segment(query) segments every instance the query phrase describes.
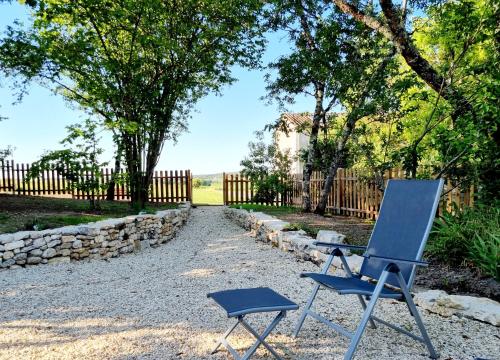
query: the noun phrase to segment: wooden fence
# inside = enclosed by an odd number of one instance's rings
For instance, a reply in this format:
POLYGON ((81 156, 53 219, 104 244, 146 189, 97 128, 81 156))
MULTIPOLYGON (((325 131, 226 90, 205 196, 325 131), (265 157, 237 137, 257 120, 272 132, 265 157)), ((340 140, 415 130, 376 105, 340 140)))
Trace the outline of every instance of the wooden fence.
POLYGON ((255 186, 249 178, 240 174, 229 174, 223 173, 223 201, 224 205, 252 203, 264 204, 278 206, 285 206, 290 204, 288 197, 291 193, 283 194, 278 194, 271 202, 255 201, 254 197, 255 195, 255 186))
MULTIPOLYGON (((90 194, 74 189, 72 189, 71 183, 63 177, 56 171, 44 171, 39 177, 27 180, 27 176, 30 169, 30 164, 16 163, 13 161, 4 161, 0 163, 0 192, 21 195, 53 196, 70 197, 77 199, 87 199, 90 194)), ((187 201, 192 201, 192 178, 190 170, 176 170, 174 171, 155 171, 150 189, 149 198, 149 202, 160 202, 173 203, 187 201)), ((123 182, 115 185, 115 199, 126 201, 130 200, 127 183, 123 182)), ((98 180, 102 184, 106 184, 111 181, 113 174, 113 169, 107 168, 102 168, 102 177, 98 180)), ((105 189, 96 195, 102 198, 106 198, 105 189)), ((119 174, 124 175, 126 170, 121 169, 119 174)), ((85 174, 90 180, 91 174, 85 174)))
MULTIPOLYGON (((374 182, 352 169, 339 169, 332 186, 327 203, 327 211, 336 214, 354 216, 371 219, 375 219, 377 217, 383 195, 374 182)), ((224 204, 228 205, 242 203, 253 203, 254 187, 249 179, 241 176, 224 174, 224 204)), ((453 210, 453 203, 460 208, 473 205, 474 197, 474 191, 473 187, 464 192, 453 186, 451 182, 446 181, 439 209, 440 214, 445 208, 449 211, 453 210)), ((291 176, 290 182, 291 190, 284 196, 275 200, 272 205, 285 206, 302 206, 302 173, 291 176)), ((324 182, 321 172, 313 172, 311 180, 311 200, 313 208, 317 205, 324 182)), ((402 170, 390 170, 385 175, 383 180, 405 178, 402 170)))

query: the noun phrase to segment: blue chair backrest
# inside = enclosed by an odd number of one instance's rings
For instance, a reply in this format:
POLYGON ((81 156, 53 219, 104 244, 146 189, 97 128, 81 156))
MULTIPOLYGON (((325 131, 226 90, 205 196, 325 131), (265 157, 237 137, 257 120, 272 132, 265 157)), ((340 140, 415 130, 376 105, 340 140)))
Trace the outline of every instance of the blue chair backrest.
MULTIPOLYGON (((366 254, 410 260, 420 260, 436 214, 443 185, 443 179, 439 180, 389 180, 384 195, 379 214, 366 250, 366 254)), ((388 262, 372 258, 365 258, 360 270, 361 274, 377 280, 388 262)), ((415 265, 398 264, 401 270, 409 289, 411 289, 415 273, 415 265)), ((400 287, 395 274, 390 274, 387 283, 400 287)))

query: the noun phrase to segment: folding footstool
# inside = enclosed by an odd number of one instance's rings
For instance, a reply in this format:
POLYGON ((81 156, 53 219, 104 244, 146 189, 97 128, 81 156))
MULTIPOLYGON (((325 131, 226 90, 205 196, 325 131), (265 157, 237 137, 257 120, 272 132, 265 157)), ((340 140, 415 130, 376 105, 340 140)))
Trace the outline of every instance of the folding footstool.
POLYGON ((274 349, 264 340, 285 316, 288 310, 298 310, 298 305, 269 288, 251 288, 249 289, 238 289, 222 291, 208 294, 207 297, 211 298, 227 312, 228 317, 233 317, 237 318, 237 322, 228 329, 220 339, 212 352, 213 355, 219 348, 222 344, 237 360, 245 360, 250 358, 261 344, 277 359, 281 359, 274 349), (236 350, 232 348, 226 339, 239 324, 240 324, 258 340, 250 347, 241 358, 236 350), (261 335, 248 324, 244 318, 247 314, 267 312, 274 312, 275 310, 279 313, 261 335))

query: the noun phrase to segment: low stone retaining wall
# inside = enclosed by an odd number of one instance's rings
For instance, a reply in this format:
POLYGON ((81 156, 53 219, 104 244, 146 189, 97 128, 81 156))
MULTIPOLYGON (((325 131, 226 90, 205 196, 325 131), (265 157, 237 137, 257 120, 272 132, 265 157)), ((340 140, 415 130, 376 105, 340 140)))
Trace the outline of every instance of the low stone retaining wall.
MULTIPOLYGON (((269 243, 285 251, 293 252, 298 259, 314 262, 319 265, 328 258, 327 248, 312 245, 314 241, 342 243, 345 237, 344 235, 330 231, 320 231, 316 240, 312 238, 303 231, 282 231, 290 224, 272 216, 258 212, 249 212, 245 210, 225 207, 224 212, 225 216, 247 230, 252 231, 257 240, 269 243)), ((469 296, 450 295, 440 290, 429 290, 420 292, 415 295, 415 303, 422 308, 445 317, 468 318, 500 326, 500 304, 488 298, 480 298, 469 296)), ((349 255, 348 251, 343 250, 345 257, 350 269, 354 272, 359 272, 364 258, 357 255, 349 255)), ((342 263, 337 256, 331 265, 342 270, 342 263)))
POLYGON ((159 211, 155 214, 149 214, 137 215, 114 219, 109 219, 93 223, 38 231, 26 231, 9 234, 0 234, 0 269, 15 268, 45 264, 67 263, 73 260, 96 259, 105 259, 139 251, 143 248, 160 245, 172 239, 177 231, 187 220, 191 207, 191 203, 179 204, 179 209, 159 211))
MULTIPOLYGON (((296 231, 283 231, 289 224, 289 223, 263 213, 257 212, 249 212, 245 210, 225 207, 224 212, 225 216, 247 230, 251 230, 258 241, 268 242, 284 251, 293 252, 299 260, 311 261, 319 265, 328 259, 328 248, 313 245, 313 242, 317 241, 337 243, 343 243, 345 235, 332 231, 319 231, 317 239, 313 239, 302 230, 296 231)), ((351 255, 348 250, 343 250, 347 263, 352 271, 359 272, 363 257, 356 255, 351 255)), ((339 258, 335 258, 331 266, 339 268, 343 268, 342 264, 339 258)))

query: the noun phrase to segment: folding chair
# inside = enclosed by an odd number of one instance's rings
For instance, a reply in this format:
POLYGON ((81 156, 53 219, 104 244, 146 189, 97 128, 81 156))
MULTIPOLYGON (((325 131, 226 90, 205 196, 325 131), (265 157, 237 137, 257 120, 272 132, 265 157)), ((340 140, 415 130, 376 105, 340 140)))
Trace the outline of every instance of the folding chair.
POLYGON ((416 266, 427 266, 421 260, 427 239, 433 223, 443 185, 443 180, 389 180, 383 199, 378 217, 367 247, 315 242, 319 246, 330 247, 332 250, 320 273, 303 273, 300 277, 307 277, 317 282, 294 331, 294 337, 298 335, 305 319, 308 315, 325 324, 351 340, 344 359, 352 359, 365 328, 369 322, 372 328, 376 328, 376 322, 387 326, 425 344, 432 358, 439 358, 433 346, 410 294, 415 276, 416 266), (364 311, 360 324, 354 333, 314 312, 311 307, 320 287, 336 291, 339 295, 356 294, 364 311), (416 335, 398 326, 372 315, 376 303, 379 298, 388 298, 404 300, 420 331, 421 336, 416 335), (364 259, 358 275, 352 273, 340 248, 364 250, 364 259), (339 256, 348 277, 329 276, 328 271, 335 256, 339 256), (372 280, 361 279, 362 275, 372 280))
POLYGON ((227 316, 237 318, 237 322, 229 328, 219 340, 211 354, 216 352, 222 344, 233 356, 237 360, 245 360, 250 358, 261 344, 277 359, 281 359, 274 349, 265 341, 266 338, 278 324, 286 315, 286 311, 298 309, 298 305, 269 288, 252 288, 248 289, 239 289, 220 291, 206 295, 211 298, 227 312, 227 316), (255 342, 241 357, 235 349, 231 346, 227 340, 228 337, 235 329, 240 324, 251 334, 256 338, 255 342), (275 312, 279 312, 269 326, 260 334, 250 326, 248 322, 243 318, 250 313, 275 312))

